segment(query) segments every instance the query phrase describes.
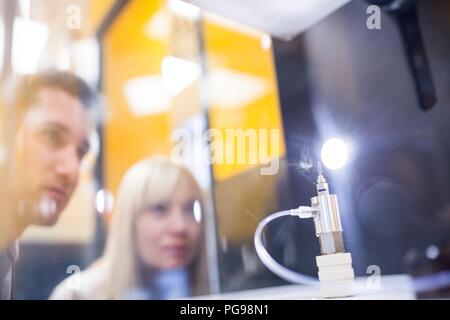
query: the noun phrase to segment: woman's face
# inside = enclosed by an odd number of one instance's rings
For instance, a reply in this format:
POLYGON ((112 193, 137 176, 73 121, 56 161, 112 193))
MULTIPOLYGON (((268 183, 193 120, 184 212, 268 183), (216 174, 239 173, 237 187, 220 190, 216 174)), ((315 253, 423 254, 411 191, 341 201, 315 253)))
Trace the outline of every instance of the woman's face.
POLYGON ((141 214, 137 218, 135 222, 135 238, 137 254, 142 262, 148 266, 160 270, 164 270, 186 266, 191 263, 196 253, 197 245, 198 247, 201 231, 201 226, 199 222, 199 217, 195 218, 194 209, 197 199, 194 187, 185 179, 180 179, 180 183, 177 184, 171 194, 171 198, 165 202, 157 203, 148 208, 141 214))

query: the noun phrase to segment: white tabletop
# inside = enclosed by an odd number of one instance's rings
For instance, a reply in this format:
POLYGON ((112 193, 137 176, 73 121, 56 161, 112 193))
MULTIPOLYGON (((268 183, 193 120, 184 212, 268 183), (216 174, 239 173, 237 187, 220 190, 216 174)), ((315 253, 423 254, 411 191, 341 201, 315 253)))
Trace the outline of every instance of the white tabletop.
MULTIPOLYGON (((355 279, 354 288, 355 295, 342 299, 371 300, 408 300, 415 299, 415 296, 410 276, 405 275, 388 275, 380 277, 380 281, 376 282, 373 278, 361 277, 355 279)), ((320 291, 318 287, 314 287, 298 285, 287 285, 282 286, 251 290, 220 294, 196 297, 196 299, 213 300, 293 300, 297 299, 310 300, 322 299, 320 295, 320 291)))

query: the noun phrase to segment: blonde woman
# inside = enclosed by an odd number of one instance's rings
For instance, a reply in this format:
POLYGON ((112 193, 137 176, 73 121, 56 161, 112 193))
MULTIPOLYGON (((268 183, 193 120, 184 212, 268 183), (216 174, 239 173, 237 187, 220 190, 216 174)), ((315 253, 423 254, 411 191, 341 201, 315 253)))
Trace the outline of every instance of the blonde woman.
POLYGON ((204 260, 198 255, 202 252, 203 234, 201 211, 202 206, 201 191, 195 179, 186 168, 176 165, 166 158, 157 157, 146 159, 134 165, 125 175, 120 185, 117 197, 117 203, 113 217, 111 229, 104 255, 83 272, 73 275, 58 285, 49 299, 171 299, 206 293, 204 260))

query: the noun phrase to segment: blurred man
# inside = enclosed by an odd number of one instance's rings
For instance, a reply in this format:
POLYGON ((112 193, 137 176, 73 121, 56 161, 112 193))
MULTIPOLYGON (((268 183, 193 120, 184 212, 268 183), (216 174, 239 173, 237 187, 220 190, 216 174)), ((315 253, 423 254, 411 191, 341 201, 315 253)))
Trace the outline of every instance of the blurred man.
POLYGON ((29 225, 41 225, 50 226, 55 224, 72 195, 78 182, 81 161, 89 149, 89 137, 94 127, 94 122, 89 112, 96 101, 96 97, 87 84, 71 73, 53 71, 25 77, 21 80, 14 98, 14 111, 18 116, 17 129, 14 139, 13 156, 7 178, 9 209, 0 213, 0 298, 7 299, 11 297, 11 283, 12 265, 17 256, 16 240, 29 225))

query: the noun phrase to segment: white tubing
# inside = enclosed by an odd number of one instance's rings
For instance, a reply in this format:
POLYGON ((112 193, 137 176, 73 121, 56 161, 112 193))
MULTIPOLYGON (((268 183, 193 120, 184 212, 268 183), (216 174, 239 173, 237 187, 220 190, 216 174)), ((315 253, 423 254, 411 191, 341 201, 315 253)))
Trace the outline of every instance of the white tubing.
POLYGON ((294 209, 275 213, 267 217, 260 222, 255 232, 254 239, 255 248, 258 255, 264 265, 271 271, 275 274, 287 281, 294 283, 308 285, 319 285, 318 279, 310 276, 298 273, 286 268, 274 260, 267 251, 264 246, 262 242, 262 232, 265 226, 272 221, 278 218, 291 215, 298 216, 298 211, 294 209))

